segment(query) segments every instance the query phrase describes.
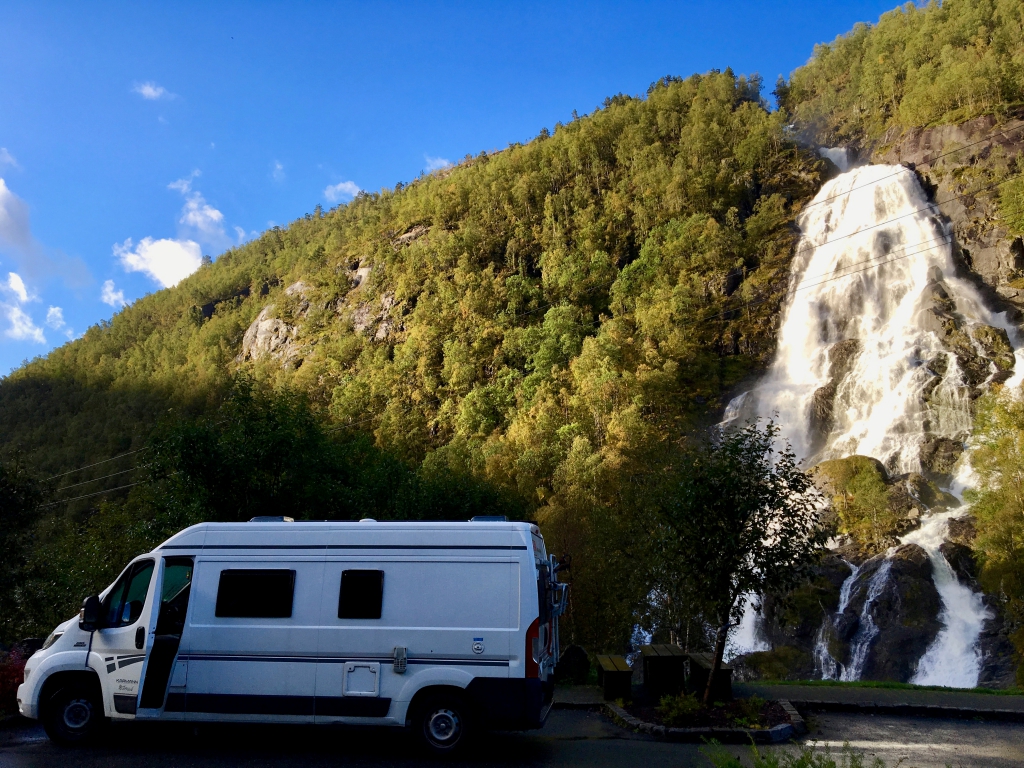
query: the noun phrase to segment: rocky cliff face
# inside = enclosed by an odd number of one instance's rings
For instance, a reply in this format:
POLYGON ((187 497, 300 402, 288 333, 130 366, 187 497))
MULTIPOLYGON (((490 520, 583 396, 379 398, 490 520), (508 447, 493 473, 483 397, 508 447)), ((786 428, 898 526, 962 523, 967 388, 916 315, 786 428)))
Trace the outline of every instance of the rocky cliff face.
POLYGON ((1024 308, 1024 284, 1021 279, 1024 268, 1024 244, 1020 238, 1011 236, 1000 222, 996 205, 1000 182, 1024 147, 1024 120, 1015 118, 1000 122, 993 116, 983 116, 962 124, 913 129, 903 132, 896 128, 890 129, 876 145, 860 149, 860 153, 875 163, 903 164, 914 169, 951 225, 958 255, 966 268, 992 289, 993 293, 1016 308, 1024 308))

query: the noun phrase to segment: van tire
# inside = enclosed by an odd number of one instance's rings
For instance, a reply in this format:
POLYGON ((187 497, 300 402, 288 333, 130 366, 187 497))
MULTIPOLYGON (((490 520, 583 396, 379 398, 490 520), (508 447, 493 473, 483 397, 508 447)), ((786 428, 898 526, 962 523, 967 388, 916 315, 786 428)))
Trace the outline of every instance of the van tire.
POLYGON ((412 723, 427 750, 436 755, 451 755, 460 751, 470 739, 474 730, 465 698, 456 694, 439 693, 431 695, 417 706, 417 711, 412 723))
POLYGON ((94 739, 106 721, 102 704, 91 687, 79 684, 71 684, 59 689, 46 703, 41 714, 43 727, 51 741, 62 746, 74 746, 87 743, 94 739))

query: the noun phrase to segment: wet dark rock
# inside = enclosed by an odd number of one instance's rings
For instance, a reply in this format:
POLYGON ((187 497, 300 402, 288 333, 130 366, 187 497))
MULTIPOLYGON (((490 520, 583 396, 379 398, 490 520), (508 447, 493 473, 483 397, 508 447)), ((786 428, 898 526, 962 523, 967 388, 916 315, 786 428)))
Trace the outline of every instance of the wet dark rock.
POLYGON ((935 483, 930 481, 920 474, 916 473, 909 473, 901 478, 910 494, 930 511, 955 508, 960 505, 960 501, 952 494, 939 488, 935 483))
POLYGON ((940 546, 939 550, 957 576, 958 580, 964 584, 974 586, 977 574, 977 566, 973 551, 970 547, 960 544, 946 541, 940 546))
POLYGON ((1010 371, 1014 368, 1015 362, 1012 346, 1005 330, 986 325, 976 325, 971 330, 971 334, 974 339, 982 348, 987 356, 1000 371, 1010 371))
POLYGON ((760 630, 763 638, 773 646, 792 645, 811 652, 814 648, 816 635, 824 619, 838 609, 842 584, 851 572, 850 566, 837 554, 829 551, 819 563, 812 567, 809 577, 805 582, 784 596, 765 596, 762 601, 760 630))
POLYGON ((981 666, 978 683, 979 687, 1003 689, 1017 686, 1017 654, 1013 644, 1009 637, 1009 632, 999 606, 991 599, 986 600, 992 616, 983 626, 979 639, 979 648, 981 655, 981 666))
POLYGON ((956 463, 964 449, 963 443, 946 437, 932 437, 925 440, 920 446, 920 461, 923 468, 932 475, 947 476, 951 474, 956 463))
POLYGON ((829 382, 824 386, 816 390, 812 398, 811 429, 822 437, 827 436, 834 424, 833 410, 835 397, 840 384, 849 372, 862 348, 862 342, 858 339, 847 339, 831 346, 828 352, 829 368, 829 382))
POLYGON ((957 518, 950 519, 947 524, 946 540, 955 543, 967 546, 972 547, 976 537, 976 525, 975 518, 971 515, 965 515, 957 518))
MULTIPOLYGON (((890 571, 884 587, 868 609, 879 631, 868 654, 861 679, 908 682, 915 672, 917 663, 941 629, 939 618, 941 601, 933 582, 931 562, 926 552, 918 545, 908 544, 899 547, 892 555, 890 571)), ((871 577, 884 563, 883 555, 864 565, 844 617, 848 623, 845 634, 851 640, 859 623, 861 611, 867 598, 871 577)))

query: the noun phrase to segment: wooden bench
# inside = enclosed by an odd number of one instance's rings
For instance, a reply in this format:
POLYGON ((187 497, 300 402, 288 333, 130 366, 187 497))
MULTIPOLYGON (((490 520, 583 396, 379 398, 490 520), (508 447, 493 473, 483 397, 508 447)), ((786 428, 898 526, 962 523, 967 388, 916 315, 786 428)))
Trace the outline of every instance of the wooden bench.
POLYGON ((632 697, 631 685, 632 677, 632 670, 623 656, 597 655, 597 662, 598 684, 602 687, 605 700, 628 699, 632 697))
MULTIPOLYGON (((688 653, 690 663, 689 688, 699 699, 703 697, 707 684, 708 677, 713 666, 714 656, 709 653, 688 653)), ((732 668, 723 662, 716 676, 711 695, 711 702, 719 701, 724 702, 732 700, 731 680, 732 668)))
POLYGON ((654 644, 641 646, 645 694, 649 702, 656 703, 665 695, 677 695, 685 691, 685 684, 687 655, 679 646, 671 644, 654 644))

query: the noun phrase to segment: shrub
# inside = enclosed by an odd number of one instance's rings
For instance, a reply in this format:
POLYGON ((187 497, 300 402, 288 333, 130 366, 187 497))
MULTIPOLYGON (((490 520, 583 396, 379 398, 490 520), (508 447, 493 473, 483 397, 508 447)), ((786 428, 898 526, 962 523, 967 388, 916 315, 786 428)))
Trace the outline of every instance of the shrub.
POLYGON ((685 724, 692 715, 703 707, 694 694, 680 694, 678 695, 667 695, 662 698, 658 707, 658 711, 667 725, 678 726, 685 724))

